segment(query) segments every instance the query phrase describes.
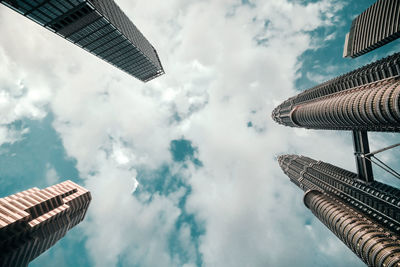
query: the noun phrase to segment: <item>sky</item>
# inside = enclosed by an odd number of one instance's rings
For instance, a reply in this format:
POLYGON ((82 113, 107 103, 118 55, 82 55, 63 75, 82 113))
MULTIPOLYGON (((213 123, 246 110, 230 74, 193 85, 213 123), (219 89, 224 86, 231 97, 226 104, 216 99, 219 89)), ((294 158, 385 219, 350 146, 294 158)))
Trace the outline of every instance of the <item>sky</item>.
MULTIPOLYGON (((32 262, 31 266, 105 266, 363 266, 362 262, 321 223, 315 218, 302 202, 303 192, 288 180, 280 169, 276 157, 288 153, 301 154, 355 171, 351 133, 297 129, 275 124, 270 115, 274 107, 294 94, 341 74, 398 51, 400 47, 399 40, 356 59, 342 59, 344 39, 353 18, 375 1, 306 0, 116 0, 118 4, 158 51, 166 74, 147 83, 142 83, 4 6, 0 7, 0 197, 33 187, 43 188, 69 179, 89 189, 93 197, 86 219, 49 250, 32 262)), ((370 137, 371 150, 393 144, 398 138, 394 134, 372 133, 370 137)), ((399 150, 383 152, 381 158, 393 166, 398 165, 399 150)), ((374 168, 377 180, 399 186, 398 181, 374 168)))

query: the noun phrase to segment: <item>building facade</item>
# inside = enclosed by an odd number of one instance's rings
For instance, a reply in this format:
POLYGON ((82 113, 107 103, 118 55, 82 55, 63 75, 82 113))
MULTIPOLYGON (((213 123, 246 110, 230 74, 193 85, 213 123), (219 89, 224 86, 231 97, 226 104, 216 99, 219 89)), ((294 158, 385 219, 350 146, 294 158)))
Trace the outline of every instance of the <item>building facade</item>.
POLYGON ((0 266, 8 266, 12 267, 27 266, 29 262, 37 257, 52 246, 67 233, 68 230, 75 226, 83 220, 91 200, 91 195, 89 191, 71 181, 64 182, 41 190, 37 188, 32 188, 4 198, 0 198, 0 266))
POLYGON ((400 52, 393 55, 377 61, 316 86, 290 98, 274 109, 272 113, 272 118, 277 122, 286 126, 316 129, 345 130, 376 131, 385 131, 396 132, 400 131, 400 84, 399 80, 400 70, 400 52))
POLYGON ((400 262, 400 190, 382 183, 375 181, 367 184, 358 180, 356 174, 333 165, 302 156, 292 155, 282 155, 278 160, 282 169, 292 182, 305 191, 304 202, 317 218, 322 222, 338 237, 359 257, 369 266, 398 266, 400 262))
POLYGON ((78 46, 93 54, 140 80, 146 82, 163 74, 164 71, 155 48, 149 42, 113 0, 45 0, 41 1, 19 0, 0 0, 0 2, 44 27, 68 40, 78 46))
POLYGON ((304 191, 313 190, 329 193, 344 202, 368 214, 383 225, 392 231, 400 234, 400 190, 385 184, 375 181, 368 183, 358 180, 358 175, 354 173, 324 162, 315 160, 304 156, 290 155, 284 155, 279 157, 278 161, 283 171, 290 179, 294 183, 304 191))
MULTIPOLYGON (((328 228, 368 266, 400 266, 400 190, 374 180, 372 165, 374 163, 396 177, 400 175, 382 161, 376 158, 375 154, 399 146, 397 144, 373 152, 369 151, 368 131, 400 132, 400 52, 392 55, 325 82, 289 98, 273 110, 272 117, 277 123, 287 126, 314 129, 337 130, 351 130, 353 137, 354 154, 356 159, 357 173, 350 172, 333 165, 302 156, 292 155, 282 155, 277 159, 282 169, 292 182, 305 191, 304 203, 321 222, 328 228)), ((400 0, 379 0, 353 21, 350 32, 346 37, 344 56, 356 57, 383 45, 400 36, 400 0)))
POLYGON ((315 190, 310 190, 305 193, 304 198, 304 203, 321 222, 326 226, 368 266, 375 266, 396 267, 400 265, 400 241, 398 235, 390 231, 375 221, 366 216, 362 213, 336 198, 328 194, 315 190))
POLYGON ((346 35, 344 48, 343 57, 350 57, 354 58, 369 52, 370 51, 382 46, 396 39, 400 36, 400 1, 396 0, 378 0, 362 13, 353 20, 349 33, 346 35))

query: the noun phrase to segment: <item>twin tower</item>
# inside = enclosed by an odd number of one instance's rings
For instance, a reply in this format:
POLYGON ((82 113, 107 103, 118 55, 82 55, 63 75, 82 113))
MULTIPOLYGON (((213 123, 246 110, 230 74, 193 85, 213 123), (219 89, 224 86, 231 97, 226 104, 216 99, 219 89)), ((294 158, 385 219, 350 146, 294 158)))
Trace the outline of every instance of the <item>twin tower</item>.
MULTIPOLYGON (((276 122, 285 126, 327 130, 352 130, 357 169, 357 174, 332 165, 303 156, 293 155, 283 155, 277 158, 282 169, 292 182, 305 191, 304 202, 307 208, 339 238, 360 258, 369 266, 400 266, 400 190, 374 180, 371 163, 376 164, 398 178, 399 174, 383 162, 376 158, 375 154, 399 145, 395 145, 370 153, 367 131, 400 132, 400 52, 392 55, 316 86, 290 98, 274 109, 271 116, 276 122)), ((343 56, 348 57, 357 57, 389 42, 400 36, 400 0, 379 0, 353 20, 350 32, 346 36, 343 56)))

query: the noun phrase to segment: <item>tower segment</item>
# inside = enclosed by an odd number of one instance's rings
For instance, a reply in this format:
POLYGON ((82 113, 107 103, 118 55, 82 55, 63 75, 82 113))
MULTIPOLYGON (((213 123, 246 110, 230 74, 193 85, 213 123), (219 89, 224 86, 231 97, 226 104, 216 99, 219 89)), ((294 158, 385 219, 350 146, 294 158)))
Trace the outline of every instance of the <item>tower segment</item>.
POLYGON ((43 0, 39 1, 25 0, 0 0, 0 2, 24 16, 91 53, 138 79, 145 82, 164 74, 164 70, 159 59, 157 51, 127 16, 113 0, 43 0))
POLYGON ((84 188, 70 181, 64 182, 44 189, 32 188, 0 199, 0 266, 15 267, 27 266, 29 262, 33 260, 52 246, 59 240, 72 228, 82 221, 86 214, 91 198, 90 192, 84 188))
POLYGON ((333 165, 302 156, 292 155, 282 155, 278 160, 282 169, 292 182, 305 191, 304 200, 306 207, 361 259, 369 266, 400 266, 400 227, 399 223, 400 213, 400 190, 376 181, 368 183, 358 180, 356 174, 333 165))
POLYGON ((346 35, 344 48, 343 57, 350 57, 354 58, 380 47, 396 39, 400 36, 400 1, 396 0, 379 0, 372 5, 353 20, 351 25, 350 32, 346 35))
POLYGON ((400 132, 400 54, 398 53, 380 60, 328 81, 305 91, 285 101, 273 110, 272 117, 275 121, 286 126, 314 129, 345 130, 370 131, 379 131, 400 132))

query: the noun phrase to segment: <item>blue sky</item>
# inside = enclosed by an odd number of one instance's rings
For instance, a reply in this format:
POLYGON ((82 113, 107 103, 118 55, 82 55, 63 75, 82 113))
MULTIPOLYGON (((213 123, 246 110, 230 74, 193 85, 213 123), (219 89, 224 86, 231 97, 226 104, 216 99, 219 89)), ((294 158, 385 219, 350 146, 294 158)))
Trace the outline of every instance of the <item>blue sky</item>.
MULTIPOLYGON (((356 59, 341 58, 344 39, 352 19, 375 1, 281 1, 195 0, 144 1, 118 0, 119 5, 155 46, 167 73, 145 85, 3 6, 0 12, 0 31, 0 169, 0 197, 35 186, 43 188, 70 178, 92 191, 93 198, 86 220, 72 230, 52 248, 32 262, 30 266, 83 266, 287 266, 363 266, 362 262, 354 255, 302 205, 302 191, 294 186, 279 168, 275 156, 284 153, 302 154, 355 170, 350 133, 294 129, 278 125, 270 119, 271 110, 283 100, 304 89, 397 51, 399 47, 398 41, 356 59)), ((395 134, 372 133, 370 142, 373 149, 394 143, 398 138, 395 134)), ((395 166, 399 150, 382 153, 382 159, 395 166)), ((376 169, 377 179, 396 185, 397 181, 376 169)))

